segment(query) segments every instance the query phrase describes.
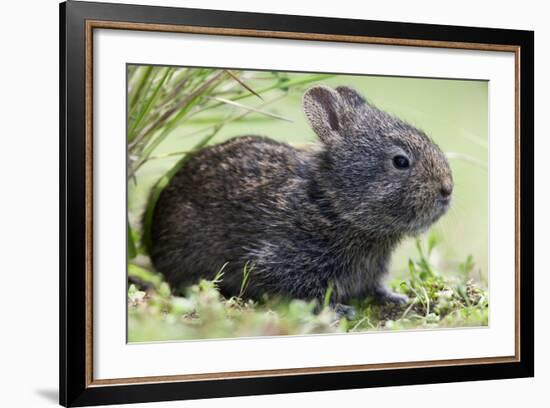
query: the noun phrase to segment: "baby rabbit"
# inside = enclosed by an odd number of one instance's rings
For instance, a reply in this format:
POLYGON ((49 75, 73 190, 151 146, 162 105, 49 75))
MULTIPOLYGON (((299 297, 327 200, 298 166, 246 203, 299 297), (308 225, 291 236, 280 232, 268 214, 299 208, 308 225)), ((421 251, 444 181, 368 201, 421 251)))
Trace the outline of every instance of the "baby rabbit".
POLYGON ((351 88, 317 86, 308 90, 303 97, 303 107, 307 118, 322 144, 317 148, 307 152, 267 138, 255 136, 240 137, 202 150, 192 156, 164 189, 156 205, 151 231, 153 264, 173 287, 195 283, 201 278, 211 278, 226 264, 220 289, 226 296, 239 295, 243 278, 243 267, 247 264, 250 271, 246 297, 259 298, 265 293, 303 299, 323 300, 328 288, 332 284, 331 304, 336 307, 353 299, 372 297, 381 302, 406 303, 407 297, 392 292, 383 285, 392 251, 403 237, 416 235, 426 230, 444 214, 450 206, 453 183, 450 167, 441 149, 423 132, 372 105, 351 88))

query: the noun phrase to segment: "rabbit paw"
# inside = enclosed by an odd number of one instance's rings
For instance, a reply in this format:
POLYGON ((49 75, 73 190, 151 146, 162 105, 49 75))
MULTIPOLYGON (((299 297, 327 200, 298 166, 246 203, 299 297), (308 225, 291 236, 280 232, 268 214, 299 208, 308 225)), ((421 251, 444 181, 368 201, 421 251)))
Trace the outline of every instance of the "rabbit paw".
POLYGON ((406 295, 401 294, 393 292, 385 288, 380 288, 376 290, 374 295, 377 302, 383 304, 392 304, 403 305, 407 303, 409 299, 406 295))
POLYGON ((338 316, 340 318, 345 318, 349 320, 353 320, 356 316, 356 312, 355 308, 351 306, 338 303, 333 306, 334 313, 335 312, 338 316))

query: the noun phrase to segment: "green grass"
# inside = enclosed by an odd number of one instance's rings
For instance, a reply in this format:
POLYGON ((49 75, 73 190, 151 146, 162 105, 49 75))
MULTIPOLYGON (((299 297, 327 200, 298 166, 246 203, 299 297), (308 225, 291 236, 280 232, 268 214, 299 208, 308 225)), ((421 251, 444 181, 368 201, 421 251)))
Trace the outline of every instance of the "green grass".
MULTIPOLYGON (((264 297, 260 300, 247 299, 244 289, 239 296, 226 299, 219 293, 218 286, 223 279, 223 270, 211 281, 203 280, 185 290, 182 295, 174 295, 168 284, 156 274, 135 265, 130 266, 129 277, 134 283, 130 285, 128 296, 128 338, 130 342, 138 342, 283 335, 299 335, 319 333, 339 333, 381 330, 425 329, 448 327, 479 326, 488 325, 488 293, 470 277, 476 266, 469 256, 453 274, 442 275, 430 260, 436 255, 435 236, 431 235, 424 242, 417 240, 417 257, 408 261, 409 276, 405 279, 395 279, 389 283, 393 290, 409 296, 409 302, 404 306, 375 304, 369 298, 351 302, 357 313, 353 320, 338 317, 328 306, 326 300, 320 313, 315 301, 307 302, 302 300, 264 297)), ((248 284, 250 267, 248 265, 243 272, 243 289, 248 284)), ((329 292, 325 299, 331 298, 329 292)))
POLYGON ((394 330, 488 325, 487 269, 488 219, 487 82, 473 81, 339 75, 140 66, 132 65, 128 69, 128 272, 131 283, 128 293, 128 341, 152 341, 251 336, 263 336, 379 330, 394 330), (176 294, 151 267, 148 257, 150 223, 156 200, 173 175, 184 165, 191 152, 242 135, 262 135, 297 146, 319 142, 302 114, 301 99, 304 91, 313 84, 352 86, 378 106, 406 120, 427 132, 448 155, 455 180, 452 210, 421 239, 404 241, 393 256, 390 285, 394 290, 408 295, 411 300, 405 307, 375 305, 368 299, 359 299, 352 303, 357 312, 354 320, 339 319, 329 308, 330 287, 321 306, 295 299, 265 298, 253 300, 247 299, 246 290, 254 265, 245 265, 239 297, 224 299, 217 290, 218 281, 223 278, 223 269, 214 281, 202 281, 182 292, 176 294))

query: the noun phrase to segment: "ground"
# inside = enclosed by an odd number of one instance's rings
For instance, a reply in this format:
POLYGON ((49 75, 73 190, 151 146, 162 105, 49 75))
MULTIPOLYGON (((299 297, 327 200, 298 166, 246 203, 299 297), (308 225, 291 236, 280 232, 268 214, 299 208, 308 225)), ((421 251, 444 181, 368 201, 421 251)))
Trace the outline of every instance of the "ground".
POLYGON ((435 240, 430 237, 423 241, 417 240, 418 259, 408 261, 409 276, 405 279, 394 279, 389 283, 393 290, 408 295, 409 301, 405 306, 374 304, 370 299, 360 299, 352 303, 356 311, 352 319, 338 316, 328 305, 330 294, 328 290, 324 305, 293 299, 270 298, 267 293, 260 301, 246 298, 246 277, 239 297, 224 298, 216 288, 223 276, 223 271, 212 281, 203 280, 190 287, 182 294, 175 294, 161 276, 135 264, 130 264, 129 271, 130 282, 128 293, 128 333, 130 342, 137 342, 284 335, 299 335, 319 333, 338 333, 383 330, 428 329, 473 326, 483 326, 488 324, 488 298, 486 290, 469 277, 475 267, 471 256, 459 265, 454 274, 444 274, 437 271, 429 260, 435 249, 435 240))

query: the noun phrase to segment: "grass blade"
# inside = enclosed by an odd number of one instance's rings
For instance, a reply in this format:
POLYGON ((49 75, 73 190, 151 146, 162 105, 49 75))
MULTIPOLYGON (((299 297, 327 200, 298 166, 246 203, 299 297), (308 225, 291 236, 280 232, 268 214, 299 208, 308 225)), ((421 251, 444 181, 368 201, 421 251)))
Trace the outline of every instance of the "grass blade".
POLYGON ((327 287, 327 290, 326 290, 323 302, 323 308, 325 308, 329 307, 331 301, 333 290, 333 286, 334 286, 332 281, 330 281, 327 287))
POLYGON ((254 264, 250 265, 248 261, 247 261, 244 266, 243 271, 243 278, 241 284, 240 291, 238 297, 241 298, 244 294, 248 285, 249 281, 250 274, 254 268, 254 264))
POLYGON ((129 221, 127 223, 127 251, 128 259, 132 259, 136 257, 137 255, 137 251, 129 221))
POLYGON ((249 91, 251 93, 256 96, 263 101, 264 100, 263 97, 256 92, 243 81, 237 76, 229 70, 225 70, 226 73, 243 87, 249 91))
MULTIPOLYGON (((316 74, 303 78, 298 78, 285 82, 283 86, 279 83, 272 84, 257 91, 257 93, 261 94, 277 89, 286 91, 291 88, 294 87, 320 81, 326 79, 336 76, 331 74, 316 74)), ((205 107, 195 112, 195 114, 201 113, 208 110, 216 108, 224 104, 221 102, 219 103, 205 107)), ((233 98, 230 100, 235 101, 240 100, 251 96, 251 94, 243 94, 245 95, 240 95, 233 98)))
POLYGON ((130 115, 134 111, 137 105, 137 101, 141 99, 142 94, 146 84, 147 84, 150 76, 153 70, 153 66, 148 66, 143 68, 144 69, 138 84, 132 91, 132 93, 129 98, 129 107, 130 115))
POLYGON ((208 97, 208 98, 243 109, 253 112, 257 113, 277 119, 282 120, 292 123, 294 122, 289 119, 279 115, 264 111, 263 110, 247 106, 242 104, 225 98, 219 97, 208 97))
POLYGON ((169 110, 156 121, 147 126, 136 138, 132 144, 130 144, 129 149, 133 149, 136 146, 150 134, 152 134, 159 127, 164 127, 162 133, 158 136, 141 152, 139 160, 129 173, 129 177, 134 174, 137 169, 143 164, 154 150, 173 129, 178 122, 182 119, 193 106, 195 101, 203 95, 213 85, 220 79, 224 72, 220 71, 213 76, 185 98, 173 108, 169 110), (173 119, 167 120, 174 115, 173 119))
POLYGON ((135 138, 135 134, 136 130, 145 117, 148 113, 154 104, 154 102, 158 99, 160 90, 162 87, 171 70, 170 68, 164 68, 164 74, 149 98, 144 104, 137 117, 132 124, 128 132, 128 141, 131 142, 135 138))
POLYGON ((475 158, 465 154, 456 152, 445 152, 446 157, 452 160, 453 159, 461 160, 472 164, 485 170, 487 170, 487 164, 475 158))

